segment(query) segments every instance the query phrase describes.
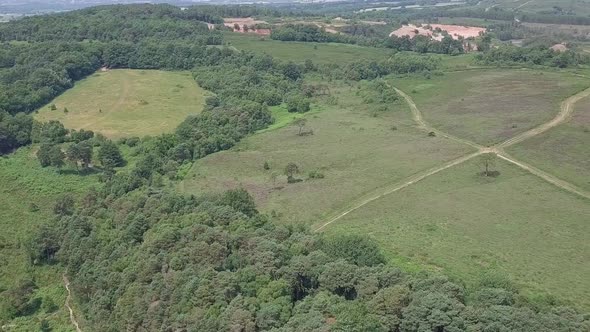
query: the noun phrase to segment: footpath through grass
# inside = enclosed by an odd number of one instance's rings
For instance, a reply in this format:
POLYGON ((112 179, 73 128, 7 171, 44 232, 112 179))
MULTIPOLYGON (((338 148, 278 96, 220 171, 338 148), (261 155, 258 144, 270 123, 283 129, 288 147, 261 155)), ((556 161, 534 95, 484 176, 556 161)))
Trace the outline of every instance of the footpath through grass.
POLYGON ((392 260, 413 269, 424 268, 443 272, 457 277, 472 286, 484 272, 495 271, 509 275, 532 301, 544 301, 554 296, 561 300, 569 299, 573 305, 590 308, 590 265, 586 264, 590 257, 590 243, 587 238, 590 228, 587 218, 590 214, 590 205, 587 200, 563 191, 525 171, 505 162, 498 160, 494 169, 500 171, 498 178, 488 178, 478 175, 482 168, 476 159, 449 169, 402 190, 370 203, 325 228, 327 234, 367 234, 378 241, 392 260))
POLYGON ((245 139, 232 149, 214 154, 197 161, 180 186, 185 192, 194 193, 217 192, 242 186, 252 194, 261 210, 272 214, 279 222, 293 224, 310 224, 323 219, 328 215, 346 208, 353 201, 379 188, 399 181, 419 171, 424 170, 472 151, 470 147, 442 138, 429 136, 415 127, 406 103, 401 99, 388 105, 390 109, 384 110, 379 102, 367 103, 371 98, 362 97, 372 94, 370 85, 355 84, 351 86, 336 81, 330 88, 333 97, 323 97, 316 99, 311 113, 305 114, 306 124, 302 131, 312 133, 299 137, 299 128, 293 125, 283 126, 279 129, 266 131, 245 139), (299 174, 294 175, 303 182, 288 184, 284 172, 285 166, 292 161, 299 166, 299 174), (266 161, 270 169, 263 168, 266 161))
POLYGON ((448 133, 488 146, 505 140, 548 121, 559 112, 560 103, 568 97, 590 86, 587 79, 564 72, 516 69, 485 69, 445 73, 441 76, 432 76, 430 80, 415 76, 392 80, 392 84, 411 96, 423 114, 425 120, 434 127, 448 133))
POLYGON ((40 110, 36 117, 39 121, 60 120, 67 128, 93 130, 111 138, 154 135, 172 131, 189 115, 198 113, 202 110, 207 92, 198 86, 189 72, 172 72, 152 70, 111 70, 104 72, 98 72, 79 82, 40 110), (51 105, 55 105, 57 109, 51 110, 51 105))
POLYGON ((566 122, 540 135, 527 140, 508 149, 513 156, 522 160, 561 179, 565 180, 590 192, 590 98, 581 99, 575 106, 572 117, 566 122))

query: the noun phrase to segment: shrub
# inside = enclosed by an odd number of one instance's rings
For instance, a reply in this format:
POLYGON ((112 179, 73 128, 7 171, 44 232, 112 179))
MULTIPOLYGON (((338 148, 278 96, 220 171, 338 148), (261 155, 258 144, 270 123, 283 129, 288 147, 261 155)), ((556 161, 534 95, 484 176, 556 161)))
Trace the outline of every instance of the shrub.
POLYGON ((325 177, 324 174, 316 170, 313 170, 308 173, 308 178, 311 179, 323 179, 325 177))
POLYGON ((335 258, 342 258, 354 264, 361 266, 373 266, 385 263, 385 259, 380 250, 377 244, 370 239, 366 237, 358 235, 342 235, 329 238, 324 243, 322 249, 326 254, 335 258))

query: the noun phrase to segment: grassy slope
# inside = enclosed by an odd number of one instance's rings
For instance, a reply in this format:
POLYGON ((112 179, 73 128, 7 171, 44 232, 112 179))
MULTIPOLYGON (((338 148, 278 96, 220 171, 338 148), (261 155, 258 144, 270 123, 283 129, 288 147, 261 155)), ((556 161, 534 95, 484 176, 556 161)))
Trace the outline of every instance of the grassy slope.
MULTIPOLYGON (((56 199, 65 193, 80 195, 85 193, 92 187, 99 187, 99 173, 91 173, 82 177, 72 166, 65 166, 59 174, 56 169, 51 167, 45 168, 40 167, 35 155, 38 146, 29 146, 18 150, 12 154, 0 158, 0 207, 0 228, 4 231, 0 232, 0 289, 4 288, 9 289, 17 285, 22 280, 33 279, 39 288, 33 297, 50 298, 59 308, 58 312, 46 313, 41 309, 32 315, 17 318, 8 324, 13 326, 8 331, 39 331, 40 320, 46 319, 54 331, 73 331, 67 311, 64 306, 66 294, 62 279, 62 272, 58 266, 32 266, 25 246, 30 236, 41 223, 55 221, 52 209, 56 199), (31 203, 36 204, 40 210, 35 212, 31 210, 31 203)), ((131 149, 125 146, 120 147, 129 167, 135 163, 135 159, 131 155, 131 149)))
POLYGON ((222 190, 239 186, 243 186, 254 195, 261 209, 267 212, 274 210, 279 213, 281 222, 310 224, 329 214, 344 208, 353 200, 389 183, 394 183, 412 174, 469 152, 469 148, 443 138, 432 138, 415 128, 406 105, 400 102, 395 104, 394 110, 381 112, 374 110, 378 105, 367 104, 355 93, 356 89, 340 84, 330 88, 339 101, 337 105, 317 104, 314 108, 323 110, 315 114, 307 114, 308 128, 314 129, 314 135, 297 136, 298 128, 291 126, 258 134, 244 140, 232 150, 214 154, 198 161, 180 186, 187 192, 194 193, 222 190), (295 184, 287 184, 282 170, 288 162, 296 162, 302 171, 299 177, 306 179, 309 171, 317 170, 325 175, 325 179, 309 180, 295 184), (269 176, 274 172, 280 175, 274 185, 269 176), (263 170, 264 161, 269 161, 272 170, 263 170), (397 126, 397 131, 390 130, 393 125, 397 126))
POLYGON ((67 128, 94 130, 113 138, 135 136, 155 135, 165 132, 170 132, 189 115, 200 112, 204 104, 206 92, 197 86, 190 73, 186 72, 173 72, 145 70, 112 70, 107 72, 98 72, 79 82, 74 87, 58 97, 48 105, 55 104, 59 110, 51 111, 47 106, 42 108, 36 118, 43 121, 52 120, 60 120, 67 128), (68 109, 69 113, 63 113, 64 106, 68 109))
POLYGON ((420 78, 395 79, 392 83, 410 95, 424 114, 424 118, 435 127, 460 137, 486 145, 497 143, 536 126, 549 120, 557 113, 562 100, 587 87, 589 83, 585 79, 565 73, 527 70, 495 70, 488 70, 453 72, 427 80, 420 78))
POLYGON ((379 199, 348 215, 325 229, 329 233, 347 233, 368 234, 375 238, 395 261, 407 261, 409 266, 427 266, 458 277, 469 284, 475 283, 483 272, 491 269, 505 272, 533 298, 548 293, 586 308, 590 307, 590 279, 585 277, 590 274, 590 265, 585 263, 590 259, 590 245, 586 236, 590 230, 587 218, 590 213, 588 201, 562 191, 534 176, 511 165, 498 161, 497 168, 502 174, 496 179, 488 179, 478 176, 479 167, 476 160, 447 170, 401 191, 379 199))
POLYGON ((516 157, 525 161, 562 179, 570 182, 590 192, 590 149, 588 145, 590 141, 590 98, 585 98, 577 103, 574 107, 573 117, 567 122, 543 134, 511 147, 508 151, 516 157))
POLYGON ((365 47, 345 44, 329 43, 287 42, 272 40, 268 37, 262 37, 255 35, 232 33, 228 33, 223 36, 229 45, 241 50, 265 53, 286 61, 302 62, 307 59, 311 59, 315 63, 341 63, 357 61, 364 59, 369 60, 381 60, 386 59, 392 54, 392 50, 381 48, 365 47))
POLYGON ((61 277, 61 272, 57 266, 43 266, 33 268, 26 252, 25 245, 31 233, 43 222, 51 222, 54 218, 52 207, 56 198, 66 192, 75 194, 85 192, 91 185, 98 185, 97 175, 79 176, 73 173, 67 174, 71 169, 64 170, 64 174, 58 174, 54 168, 41 168, 34 156, 35 147, 27 147, 19 150, 13 154, 0 159, 0 207, 0 226, 3 230, 0 236, 0 241, 3 245, 0 249, 0 285, 7 288, 11 288, 17 285, 19 281, 26 279, 33 279, 39 287, 35 294, 35 298, 49 296, 60 309, 55 313, 43 313, 41 309, 37 314, 18 318, 11 322, 15 326, 9 331, 30 331, 39 330, 39 319, 47 319, 51 326, 57 331, 71 331, 68 314, 63 305, 66 296, 61 277), (39 211, 33 213, 30 208, 30 203, 34 203, 39 207, 39 211))

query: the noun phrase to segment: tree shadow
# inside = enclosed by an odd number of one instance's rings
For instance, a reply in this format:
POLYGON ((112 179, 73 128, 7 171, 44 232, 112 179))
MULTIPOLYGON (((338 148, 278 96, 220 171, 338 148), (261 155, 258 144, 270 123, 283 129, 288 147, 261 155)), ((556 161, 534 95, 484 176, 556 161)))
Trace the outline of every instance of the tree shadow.
POLYGON ((72 169, 61 169, 59 173, 63 175, 72 175, 87 176, 102 173, 103 170, 99 168, 93 167, 87 167, 89 168, 78 169, 80 170, 72 169))

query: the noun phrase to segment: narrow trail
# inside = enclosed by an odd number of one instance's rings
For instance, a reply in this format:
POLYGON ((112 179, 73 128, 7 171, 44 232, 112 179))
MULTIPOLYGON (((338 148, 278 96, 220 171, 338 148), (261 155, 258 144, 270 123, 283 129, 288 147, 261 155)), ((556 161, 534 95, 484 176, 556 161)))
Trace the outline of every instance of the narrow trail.
POLYGON ((534 0, 530 0, 520 5, 515 8, 517 10, 533 2, 534 2, 534 0))
POLYGON ((550 121, 518 135, 506 141, 491 147, 485 147, 471 141, 459 138, 436 129, 430 126, 423 118, 422 114, 411 97, 396 87, 389 86, 405 99, 411 110, 413 119, 420 128, 427 131, 432 131, 439 135, 471 146, 477 149, 477 152, 466 155, 445 163, 440 166, 418 173, 395 185, 377 189, 367 198, 361 200, 350 208, 329 219, 323 224, 315 229, 314 232, 320 231, 326 227, 352 212, 375 200, 392 193, 399 191, 430 176, 467 161, 482 154, 489 153, 493 153, 500 158, 517 166, 560 188, 580 196, 590 199, 590 193, 583 190, 570 183, 545 172, 523 162, 515 159, 504 151, 503 148, 518 143, 542 133, 562 123, 568 119, 573 111, 573 105, 581 99, 590 96, 590 88, 582 91, 568 98, 561 103, 560 111, 555 118, 550 121))
POLYGON ((411 110, 413 119, 418 125, 418 127, 426 131, 430 131, 435 133, 439 136, 441 136, 461 143, 469 145, 477 149, 483 149, 484 147, 468 140, 457 137, 441 131, 435 128, 430 125, 424 120, 421 112, 416 105, 410 96, 396 87, 392 87, 395 91, 405 99, 411 110))
POLYGON ((566 181, 560 179, 537 168, 533 166, 513 158, 509 155, 503 151, 498 151, 496 154, 498 157, 515 165, 531 173, 556 186, 560 188, 576 194, 585 198, 590 199, 590 193, 585 191, 566 181))
POLYGON ((462 163, 484 153, 483 151, 477 151, 477 152, 457 158, 442 165, 416 174, 403 181, 405 182, 397 183, 388 187, 383 187, 376 190, 377 193, 373 192, 369 197, 362 200, 352 207, 332 218, 314 230, 314 232, 319 231, 348 214, 367 204, 380 198, 403 189, 424 179, 430 176, 438 173, 444 170, 462 163))
POLYGON ((71 320, 72 325, 74 325, 76 332, 82 332, 77 321, 75 317, 74 312, 70 304, 71 300, 71 295, 70 284, 69 280, 65 274, 63 276, 63 281, 67 292, 67 296, 65 301, 65 305, 69 312, 70 322, 71 320))
POLYGON ((520 134, 497 145, 498 148, 505 148, 510 146, 521 142, 525 140, 538 135, 562 123, 568 119, 571 115, 573 111, 573 107, 576 102, 586 97, 590 96, 590 87, 568 98, 562 102, 560 108, 560 112, 552 120, 520 134))

